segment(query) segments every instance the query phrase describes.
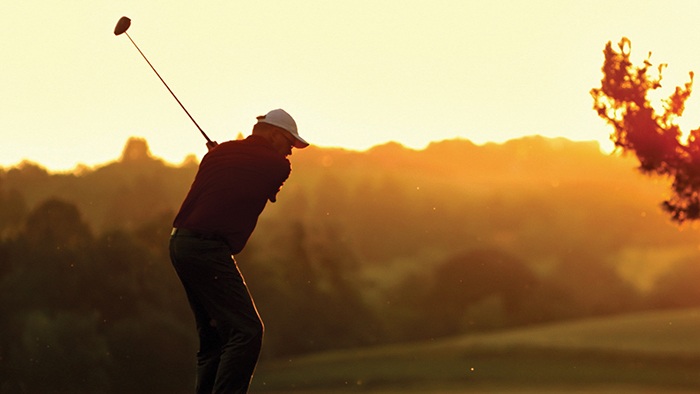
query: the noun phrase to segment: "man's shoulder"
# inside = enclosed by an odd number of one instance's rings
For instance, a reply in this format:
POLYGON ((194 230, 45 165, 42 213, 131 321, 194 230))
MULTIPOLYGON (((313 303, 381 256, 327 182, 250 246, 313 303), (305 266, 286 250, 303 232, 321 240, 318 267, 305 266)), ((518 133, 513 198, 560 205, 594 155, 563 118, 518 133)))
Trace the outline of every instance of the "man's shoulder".
POLYGON ((211 152, 211 160, 236 161, 242 161, 251 164, 263 162, 273 166, 279 166, 287 168, 291 167, 289 160, 274 150, 265 139, 259 136, 252 135, 247 138, 242 140, 234 140, 221 143, 216 149, 211 152))
POLYGON ((234 150, 238 149, 255 150, 269 150, 274 151, 269 143, 262 137, 255 135, 251 135, 246 138, 228 141, 222 143, 217 147, 224 148, 221 150, 234 150))

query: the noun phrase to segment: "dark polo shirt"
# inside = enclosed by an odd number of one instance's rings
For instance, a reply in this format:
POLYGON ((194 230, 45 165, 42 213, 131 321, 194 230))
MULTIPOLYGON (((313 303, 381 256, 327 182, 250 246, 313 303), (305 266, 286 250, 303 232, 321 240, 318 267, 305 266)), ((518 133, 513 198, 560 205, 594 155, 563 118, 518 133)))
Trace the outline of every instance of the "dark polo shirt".
POLYGON ((225 238, 232 254, 236 254, 241 251, 255 228, 258 218, 268 200, 275 202, 277 193, 291 172, 290 162, 282 155, 273 149, 272 145, 264 138, 256 135, 252 135, 245 139, 221 143, 206 154, 201 161, 197 175, 174 221, 174 228, 182 228, 207 234, 216 234, 225 238))

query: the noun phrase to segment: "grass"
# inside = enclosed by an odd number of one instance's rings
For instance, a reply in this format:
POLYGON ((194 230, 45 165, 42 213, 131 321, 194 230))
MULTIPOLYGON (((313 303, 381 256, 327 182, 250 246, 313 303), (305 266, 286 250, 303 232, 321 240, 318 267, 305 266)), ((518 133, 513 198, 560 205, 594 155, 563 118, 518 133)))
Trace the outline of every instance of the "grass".
POLYGON ((500 332, 479 334, 408 344, 330 352, 260 364, 251 392, 271 392, 311 390, 317 392, 355 391, 388 393, 409 391, 417 393, 509 393, 589 392, 602 393, 665 393, 698 392, 700 387, 700 309, 654 312, 553 324, 500 332))

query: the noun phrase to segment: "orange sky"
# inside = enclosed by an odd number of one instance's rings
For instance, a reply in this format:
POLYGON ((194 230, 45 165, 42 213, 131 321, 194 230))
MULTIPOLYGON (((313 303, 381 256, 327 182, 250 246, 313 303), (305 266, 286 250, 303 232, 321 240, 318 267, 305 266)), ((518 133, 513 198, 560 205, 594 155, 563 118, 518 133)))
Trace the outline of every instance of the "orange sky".
MULTIPOLYGON (((206 151, 202 137, 125 36, 115 37, 111 32, 122 14, 133 18, 129 33, 210 137, 221 142, 249 132, 256 116, 281 106, 296 118, 302 136, 316 145, 361 149, 393 140, 418 150, 430 142, 459 137, 477 142, 502 141, 526 135, 562 136, 575 140, 599 140, 605 150, 611 148, 606 138, 611 130, 594 113, 588 91, 599 84, 605 42, 627 36, 632 40, 634 58, 640 61, 652 50, 652 63, 668 62, 663 95, 687 80, 688 70, 700 71, 700 49, 687 43, 699 42, 700 30, 696 28, 700 4, 694 1, 382 1, 280 1, 234 2, 124 1, 116 2, 32 0, 0 3, 2 64, 0 68, 0 166, 10 166, 26 158, 56 170, 72 169, 78 162, 93 166, 118 157, 129 135, 146 137, 154 154, 177 164, 190 152, 200 156, 206 151)), ((700 104, 692 97, 681 125, 700 126, 700 104)))

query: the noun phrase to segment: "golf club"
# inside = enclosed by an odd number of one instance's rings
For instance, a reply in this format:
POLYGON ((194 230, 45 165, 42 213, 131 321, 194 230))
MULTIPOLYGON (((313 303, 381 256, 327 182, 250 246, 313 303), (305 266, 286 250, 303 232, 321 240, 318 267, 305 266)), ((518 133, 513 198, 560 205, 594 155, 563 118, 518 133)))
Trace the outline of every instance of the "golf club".
POLYGON ((207 146, 217 143, 211 141, 207 135, 197 123, 177 97, 144 54, 129 35, 126 31, 127 31, 130 26, 131 22, 130 18, 123 16, 119 20, 114 30, 114 34, 118 36, 122 34, 125 34, 158 77, 178 103, 202 134, 207 141, 207 146))

